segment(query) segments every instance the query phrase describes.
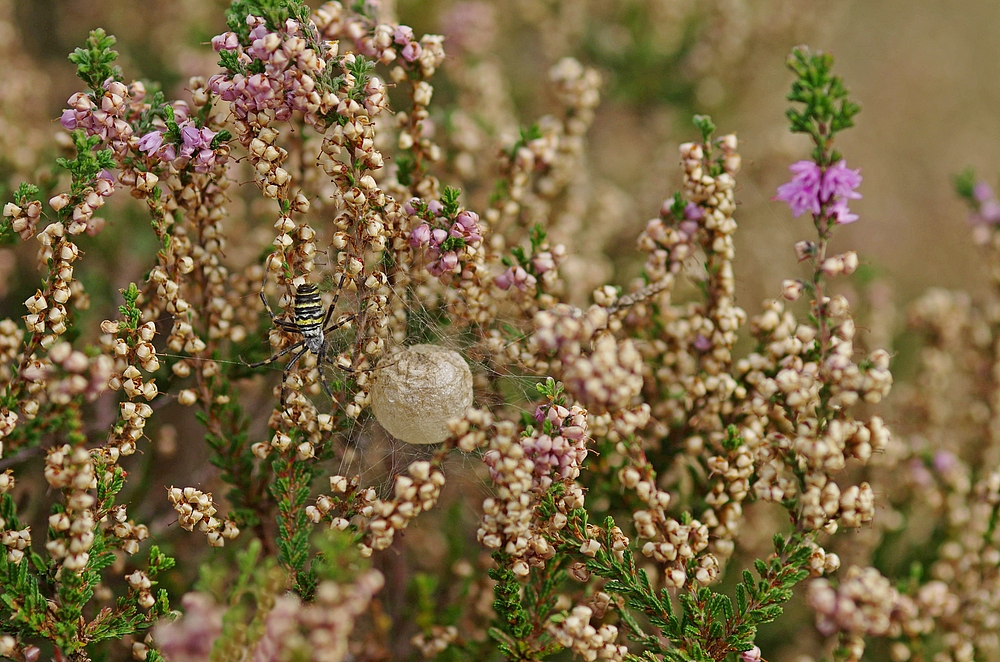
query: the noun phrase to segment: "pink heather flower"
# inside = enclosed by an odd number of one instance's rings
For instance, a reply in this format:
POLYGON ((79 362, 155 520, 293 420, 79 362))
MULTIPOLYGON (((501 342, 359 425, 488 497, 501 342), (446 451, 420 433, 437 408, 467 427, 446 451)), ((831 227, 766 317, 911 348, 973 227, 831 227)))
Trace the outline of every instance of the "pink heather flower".
POLYGON ((71 131, 77 128, 77 112, 71 109, 66 109, 62 114, 60 120, 61 125, 67 130, 71 131))
POLYGON ((830 209, 831 214, 836 220, 836 224, 847 224, 858 220, 859 216, 850 212, 848 208, 846 199, 841 198, 835 202, 833 206, 830 209))
POLYGON ((409 240, 410 246, 415 248, 429 243, 431 238, 431 232, 429 224, 424 223, 414 229, 410 233, 409 240))
MULTIPOLYGON (((513 268, 509 268, 494 278, 494 284, 502 290, 507 290, 512 286, 514 281, 513 268)), ((536 419, 538 416, 537 411, 536 413, 536 419)))
POLYGON ((174 112, 174 120, 179 124, 187 120, 190 114, 190 109, 187 103, 182 100, 177 100, 171 104, 174 112))
POLYGON ((539 253, 532 258, 532 263, 537 274, 543 274, 556 268, 555 261, 550 251, 544 251, 539 253))
POLYGON ((409 215, 416 215, 417 211, 417 207, 419 203, 419 198, 414 197, 404 203, 404 211, 409 215))
POLYGON ((698 205, 692 202, 688 202, 685 207, 684 212, 684 219, 691 221, 700 221, 704 216, 704 210, 698 205))
POLYGON ((853 170, 846 167, 846 161, 842 160, 824 170, 811 161, 804 160, 792 164, 789 169, 794 174, 791 181, 778 187, 777 194, 773 199, 787 202, 795 218, 808 211, 815 215, 820 213, 824 204, 834 203, 829 209, 830 214, 838 224, 847 224, 857 220, 858 216, 849 211, 846 200, 862 198, 861 194, 855 191, 862 181, 860 170, 853 170))
POLYGON ((153 131, 142 136, 138 143, 138 149, 141 151, 151 155, 159 150, 163 143, 163 135, 161 131, 153 131))
POLYGON ((196 172, 205 173, 210 171, 215 166, 215 151, 206 148, 199 151, 194 160, 194 169, 196 172))
POLYGON ((436 248, 442 244, 448 237, 448 233, 442 229, 435 229, 431 231, 430 246, 431 244, 432 248, 436 248))
POLYGON ((762 658, 760 649, 756 645, 754 647, 746 651, 741 652, 741 662, 761 662, 762 658))
POLYGON ((508 290, 512 285, 523 292, 529 287, 533 287, 537 282, 536 278, 532 275, 527 273, 521 266, 511 267, 494 278, 494 284, 502 290, 508 290))
POLYGON ((521 438, 521 443, 527 456, 535 463, 534 471, 542 487, 548 487, 553 482, 550 474, 554 471, 559 479, 575 479, 579 474, 579 469, 588 452, 585 443, 587 426, 585 414, 575 406, 572 411, 560 405, 541 405, 536 409, 535 418, 539 423, 547 419, 551 424, 550 434, 546 434, 536 429, 533 435, 521 438))
POLYGON ((402 57, 408 62, 412 62, 420 58, 422 51, 421 45, 417 42, 413 41, 405 45, 401 53, 402 57))
POLYGON ((457 253, 453 251, 449 251, 440 257, 440 262, 443 268, 447 271, 453 271, 459 262, 457 253))
POLYGON ((698 223, 696 221, 688 220, 684 220, 679 224, 678 229, 683 236, 683 240, 690 240, 690 238, 694 237, 699 227, 698 223))
POLYGON ((437 200, 433 200, 428 203, 427 207, 429 212, 435 216, 437 216, 444 210, 443 204, 437 200))
POLYGON ((393 33, 393 41, 397 44, 402 45, 406 45, 413 41, 414 35, 412 28, 405 25, 398 25, 393 33))
POLYGON ((230 51, 238 49, 239 45, 238 36, 232 32, 226 32, 212 38, 211 42, 213 49, 217 52, 224 50, 230 51))
POLYGON ((995 196, 992 189, 988 183, 981 181, 975 184, 973 192, 974 198, 981 203, 995 198, 995 196))
POLYGON ((462 237, 467 243, 472 244, 476 243, 482 240, 479 224, 479 217, 475 212, 467 211, 463 211, 457 217, 450 230, 451 237, 462 237))
POLYGON ((201 134, 198 128, 192 124, 186 124, 180 128, 180 132, 183 144, 185 147, 196 148, 201 145, 201 134))
POLYGON ((980 182, 975 185, 973 192, 974 198, 978 204, 978 208, 970 214, 969 220, 971 224, 982 225, 995 225, 1000 223, 1000 203, 995 196, 993 191, 987 183, 980 182))
POLYGON ((978 214, 976 216, 978 221, 986 224, 993 225, 1000 223, 1000 203, 995 199, 990 199, 981 203, 978 214))
POLYGON ((459 263, 458 256, 454 251, 448 251, 435 261, 428 265, 427 270, 432 275, 438 277, 446 273, 453 272, 459 263))
POLYGON ((953 470, 958 466, 958 458, 951 452, 942 450, 935 453, 933 460, 933 464, 936 471, 943 474, 953 470))
POLYGON ((794 174, 791 181, 778 187, 777 194, 773 199, 786 202, 790 207, 794 216, 797 217, 808 210, 814 214, 819 214, 821 210, 819 195, 822 177, 822 172, 818 165, 811 161, 804 160, 792 164, 788 169, 794 174))
POLYGON ((848 199, 858 199, 863 196, 854 190, 859 186, 862 180, 860 169, 852 170, 846 167, 846 160, 841 160, 840 162, 827 168, 822 177, 822 183, 820 189, 820 198, 822 202, 827 202, 836 197, 848 199))

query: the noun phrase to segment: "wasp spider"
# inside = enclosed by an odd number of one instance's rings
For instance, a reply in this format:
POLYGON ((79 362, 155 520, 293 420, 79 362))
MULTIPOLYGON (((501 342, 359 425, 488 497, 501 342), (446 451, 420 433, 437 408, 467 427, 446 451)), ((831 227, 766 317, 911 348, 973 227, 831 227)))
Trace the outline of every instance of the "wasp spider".
POLYGON ((270 306, 264 292, 266 277, 260 291, 260 297, 273 324, 284 331, 302 336, 300 340, 262 361, 246 365, 252 369, 269 364, 290 353, 295 352, 284 368, 282 375, 282 392, 281 399, 284 404, 285 394, 284 383, 296 364, 307 351, 317 356, 317 366, 323 388, 330 397, 334 397, 323 369, 324 363, 333 365, 329 355, 329 343, 327 335, 351 322, 354 316, 347 316, 330 324, 345 280, 345 274, 341 274, 340 282, 333 300, 324 313, 317 286, 309 283, 298 285, 295 292, 293 309, 294 315, 292 322, 277 317, 270 306))

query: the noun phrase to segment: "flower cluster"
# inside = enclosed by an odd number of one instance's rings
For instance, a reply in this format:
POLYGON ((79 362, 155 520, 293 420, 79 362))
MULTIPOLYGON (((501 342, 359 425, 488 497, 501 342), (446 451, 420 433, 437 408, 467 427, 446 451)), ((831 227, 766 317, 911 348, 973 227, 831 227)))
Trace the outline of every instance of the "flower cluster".
POLYGON ((372 550, 383 550, 391 545, 396 531, 401 531, 407 527, 409 523, 421 513, 432 509, 439 499, 441 490, 445 483, 445 475, 428 461, 419 461, 411 464, 408 468, 409 476, 397 476, 394 483, 394 497, 390 499, 366 499, 367 503, 361 507, 361 514, 369 518, 366 528, 371 538, 362 549, 362 554, 370 554, 372 550))
MULTIPOLYGON (((177 124, 177 131, 180 137, 180 145, 175 145, 164 140, 164 131, 156 130, 142 136, 137 145, 138 150, 163 161, 172 162, 174 167, 182 170, 190 161, 194 172, 205 173, 209 172, 215 167, 218 154, 214 145, 218 133, 207 127, 198 127, 194 121, 187 119, 177 124)), ((151 183, 147 181, 144 188, 151 189, 151 183)))
POLYGON ((789 168, 793 176, 791 181, 778 187, 777 194, 774 199, 786 202, 796 217, 807 211, 816 216, 826 213, 838 224, 848 224, 857 220, 858 216, 849 211, 848 200, 862 198, 861 194, 855 190, 861 183, 860 171, 847 168, 846 161, 842 160, 825 168, 811 161, 803 160, 792 164, 789 168))
POLYGON ((426 252, 427 270, 433 277, 440 277, 445 274, 454 274, 461 273, 465 262, 475 258, 476 250, 483 240, 478 216, 474 211, 462 210, 456 214, 453 221, 444 215, 445 209, 440 201, 434 200, 426 204, 417 199, 412 199, 403 207, 410 216, 410 224, 419 223, 409 232, 409 243, 412 248, 423 248, 426 252))
POLYGON ((573 481, 579 477, 582 465, 588 454, 586 410, 576 405, 570 408, 557 404, 546 404, 538 406, 534 418, 540 429, 531 428, 531 433, 522 437, 521 443, 526 455, 534 464, 534 469, 538 482, 537 486, 543 490, 550 486, 554 480, 573 481))
POLYGON ((214 516, 216 511, 211 494, 203 492, 193 487, 179 488, 171 486, 168 490, 168 499, 178 514, 178 522, 182 528, 192 532, 196 524, 202 533, 206 533, 208 544, 214 547, 223 547, 226 539, 233 540, 241 533, 232 520, 220 520, 214 516))
POLYGON ((629 650, 625 645, 615 643, 618 637, 618 627, 607 623, 596 628, 590 623, 594 611, 589 607, 581 605, 573 608, 569 616, 560 623, 549 625, 550 631, 562 646, 571 649, 581 658, 586 661, 604 660, 623 661, 629 650))
POLYGON ((336 51, 320 43, 314 26, 301 24, 290 17, 277 29, 270 29, 264 18, 251 15, 246 17, 246 36, 228 32, 212 38, 212 46, 218 52, 231 54, 233 66, 240 68, 229 74, 217 74, 209 79, 207 87, 224 101, 229 102, 239 124, 265 126, 273 121, 284 122, 295 112, 300 112, 307 123, 317 124, 341 102, 331 90, 323 88, 322 82, 328 59, 336 55, 336 51), (262 65, 262 71, 248 75, 243 72, 255 64, 262 65))
MULTIPOLYGON (((267 660, 294 658, 310 659, 319 662, 340 662, 348 658, 350 636, 355 628, 355 621, 369 608, 369 604, 384 585, 384 577, 377 570, 366 570, 358 575, 352 583, 327 580, 317 584, 314 601, 306 602, 294 595, 264 595, 267 612, 263 618, 261 634, 256 641, 245 643, 250 659, 267 660)), ((176 621, 158 626, 154 634, 158 647, 167 659, 206 662, 211 658, 214 643, 222 631, 225 609, 209 595, 202 593, 189 593, 184 598, 185 615, 176 621)))
MULTIPOLYGON (((126 117, 130 110, 130 90, 124 83, 109 78, 103 85, 104 93, 96 99, 85 93, 79 92, 73 94, 67 102, 69 106, 63 113, 60 119, 62 126, 68 130, 82 129, 89 136, 99 136, 102 142, 110 143, 116 153, 123 153, 127 148, 134 134, 134 130, 126 117)), ((139 90, 144 90, 140 83, 139 90)))
POLYGON ((49 517, 50 536, 45 548, 51 557, 59 560, 63 568, 70 572, 82 572, 87 566, 90 559, 89 552, 94 543, 97 522, 93 508, 97 498, 90 492, 97 488, 97 477, 90 453, 82 447, 72 448, 68 444, 51 450, 46 456, 45 479, 52 488, 62 490, 65 495, 65 510, 49 517))

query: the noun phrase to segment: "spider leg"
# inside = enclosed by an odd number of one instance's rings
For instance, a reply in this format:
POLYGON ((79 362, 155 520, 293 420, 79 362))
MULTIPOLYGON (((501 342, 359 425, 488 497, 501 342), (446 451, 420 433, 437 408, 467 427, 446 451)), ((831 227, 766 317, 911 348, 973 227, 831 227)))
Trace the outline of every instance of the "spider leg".
POLYGON ((265 295, 265 290, 270 263, 274 256, 273 252, 268 258, 265 269, 265 274, 259 294, 261 300, 273 324, 286 331, 293 332, 299 332, 298 326, 291 322, 278 318, 271 307, 265 295))
MULTIPOLYGON (((341 272, 341 276, 337 288, 337 290, 331 303, 327 310, 327 312, 322 326, 325 327, 329 324, 337 305, 341 291, 342 291, 346 277, 346 272, 341 272)), ((324 333, 333 330, 342 325, 338 325, 325 330, 324 333)))
POLYGON ((331 399, 332 400, 336 400, 330 386, 326 374, 323 370, 323 363, 325 362, 329 363, 329 359, 327 357, 328 345, 327 341, 324 340, 321 346, 319 355, 318 368, 320 376, 321 384, 324 390, 331 399))
MULTIPOLYGON (((346 325, 351 322, 355 319, 355 315, 352 314, 336 322, 330 326, 323 329, 324 335, 336 330, 346 325)), ((329 314, 327 317, 329 318, 329 314)), ((332 305, 331 308, 332 311, 332 305)))
MULTIPOLYGON (((294 368, 296 364, 304 354, 308 351, 308 347, 303 347, 300 351, 296 353, 286 366, 282 374, 281 403, 284 407, 286 391, 285 382, 287 377, 294 368)), ((289 350, 285 350, 286 353, 289 350)))
MULTIPOLYGON (((303 339, 289 346, 265 360, 251 364, 243 364, 247 367, 254 368, 269 364, 296 349, 303 346, 306 341, 303 339)), ((302 354, 301 353, 292 360, 294 361, 302 354)), ((288 369, 286 365, 286 370, 288 369)))

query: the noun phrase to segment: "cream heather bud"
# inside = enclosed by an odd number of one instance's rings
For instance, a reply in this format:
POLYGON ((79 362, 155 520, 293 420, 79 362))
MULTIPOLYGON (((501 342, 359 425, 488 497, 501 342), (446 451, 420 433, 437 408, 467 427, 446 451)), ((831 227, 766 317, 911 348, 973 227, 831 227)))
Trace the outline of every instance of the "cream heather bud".
POLYGON ((852 251, 848 251, 841 256, 843 261, 843 273, 846 275, 850 275, 855 272, 859 265, 859 260, 856 252, 852 251))
POLYGON ((786 300, 793 301, 797 300, 801 295, 803 291, 803 285, 801 281, 790 279, 782 280, 782 295, 786 300))
POLYGON ((813 242, 807 241, 799 241, 794 246, 795 253, 798 260, 800 262, 804 261, 814 256, 816 252, 816 246, 813 242))

